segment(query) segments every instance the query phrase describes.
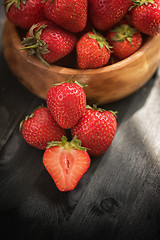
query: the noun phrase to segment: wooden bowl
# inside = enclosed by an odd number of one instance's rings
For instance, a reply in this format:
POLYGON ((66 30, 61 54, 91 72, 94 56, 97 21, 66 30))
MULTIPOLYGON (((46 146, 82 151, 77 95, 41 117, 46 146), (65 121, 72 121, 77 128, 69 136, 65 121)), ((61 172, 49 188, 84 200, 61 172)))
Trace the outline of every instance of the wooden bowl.
MULTIPOLYGON (((20 50, 21 44, 20 46, 21 40, 20 35, 16 27, 7 20, 6 19, 4 26, 2 40, 2 44, 5 58, 14 75, 18 78, 19 81, 33 93, 45 100, 48 89, 55 83, 65 81, 72 75, 74 79, 82 83, 86 83, 89 85, 84 89, 90 103, 92 102, 102 104, 118 100, 127 96, 137 90, 147 82, 157 69, 160 61, 160 35, 153 37, 148 37, 142 47, 135 53, 126 59, 105 67, 94 69, 82 70, 59 66, 55 64, 48 67, 46 66, 33 56, 28 56, 26 51, 20 50)), ((76 61, 72 59, 72 55, 64 60, 68 62, 71 60, 76 61)))

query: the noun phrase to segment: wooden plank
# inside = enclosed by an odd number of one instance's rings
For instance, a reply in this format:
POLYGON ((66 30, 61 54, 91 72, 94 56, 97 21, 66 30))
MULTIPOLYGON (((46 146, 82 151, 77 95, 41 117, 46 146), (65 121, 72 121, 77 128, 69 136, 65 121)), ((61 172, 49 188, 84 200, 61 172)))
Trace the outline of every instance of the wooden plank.
POLYGON ((112 145, 100 161, 96 170, 86 188, 71 217, 62 227, 63 230, 56 239, 76 239, 136 239, 146 239, 147 233, 152 240, 160 238, 156 219, 160 216, 156 212, 156 208, 159 204, 160 192, 156 190, 159 188, 159 171, 160 139, 159 131, 160 121, 160 110, 159 106, 160 98, 159 94, 160 90, 160 77, 158 76, 155 83, 152 81, 139 92, 139 94, 135 94, 134 98, 128 109, 122 121, 119 126, 118 130, 112 145), (146 216, 152 216, 151 218, 146 220, 146 216), (152 226, 152 219, 156 225, 152 226), (142 226, 139 225, 142 220, 142 226), (150 228, 144 228, 150 225, 150 228), (153 82, 154 86, 152 87, 153 82))
POLYGON ((160 115, 159 102, 160 82, 158 77, 156 81, 152 80, 141 90, 129 97, 118 102, 104 106, 104 108, 118 110, 118 131, 111 147, 104 156, 97 159, 92 159, 92 164, 90 169, 81 180, 74 191, 66 193, 60 193, 44 168, 42 162, 43 151, 40 151, 26 144, 18 130, 19 121, 38 104, 42 101, 36 98, 20 85, 10 72, 0 51, 0 134, 0 206, 1 236, 4 232, 6 239, 12 238, 21 239, 69 239, 109 239, 158 240, 160 236, 159 226, 160 214, 159 199, 160 201, 159 170, 160 139, 159 134, 160 115))
POLYGON ((3 28, 4 18, 4 6, 0 4, 0 127, 0 151, 4 145, 7 141, 8 140, 17 124, 21 119, 31 104, 31 103, 35 98, 35 96, 31 94, 23 87, 19 84, 9 69, 4 58, 1 45, 1 37, 3 28))
POLYGON ((3 27, 5 17, 4 8, 3 4, 0 4, 0 53, 1 51, 2 45, 1 47, 2 38, 1 40, 3 27))
POLYGON ((51 180, 48 173, 44 169, 42 161, 43 151, 41 151, 28 145, 22 137, 17 127, 16 129, 6 144, 1 151, 0 172, 0 226, 1 232, 5 232, 5 239, 9 239, 9 237, 13 236, 17 239, 38 239, 50 235, 50 230, 51 226, 55 230, 58 226, 60 220, 58 216, 60 215, 59 211, 62 210, 57 206, 58 200, 58 190, 51 180))
POLYGON ((37 98, 22 86, 16 79, 10 71, 8 67, 2 54, 0 56, 0 63, 1 61, 0 68, 0 127, 1 125, 0 132, 0 149, 2 148, 8 139, 11 135, 14 129, 17 124, 22 118, 27 111, 31 106, 31 110, 36 104, 42 103, 42 100, 41 100, 37 98))

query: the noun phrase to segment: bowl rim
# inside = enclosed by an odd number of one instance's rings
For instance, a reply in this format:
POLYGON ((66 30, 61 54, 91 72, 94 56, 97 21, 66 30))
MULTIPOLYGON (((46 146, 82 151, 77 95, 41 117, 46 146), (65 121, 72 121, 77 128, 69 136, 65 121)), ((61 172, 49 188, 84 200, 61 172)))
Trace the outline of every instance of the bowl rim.
POLYGON ((147 38, 142 47, 130 56, 126 58, 125 59, 113 64, 99 68, 93 69, 77 69, 79 68, 74 69, 66 67, 55 65, 54 64, 54 63, 49 66, 46 66, 42 63, 41 63, 39 59, 32 55, 33 56, 28 56, 27 51, 22 51, 20 50, 20 46, 21 40, 17 30, 17 29, 18 28, 7 19, 5 20, 5 24, 9 24, 11 25, 9 27, 13 29, 12 36, 15 42, 16 42, 15 46, 17 50, 22 57, 26 59, 27 57, 27 62, 28 62, 35 65, 35 66, 40 67, 46 70, 48 70, 48 69, 55 72, 56 73, 62 73, 68 75, 81 75, 85 74, 86 75, 90 75, 97 74, 105 72, 105 73, 117 70, 123 68, 129 64, 133 64, 131 63, 135 61, 142 55, 143 55, 147 48, 149 48, 150 45, 153 39, 157 37, 158 35, 153 37, 151 36, 147 36, 147 38))

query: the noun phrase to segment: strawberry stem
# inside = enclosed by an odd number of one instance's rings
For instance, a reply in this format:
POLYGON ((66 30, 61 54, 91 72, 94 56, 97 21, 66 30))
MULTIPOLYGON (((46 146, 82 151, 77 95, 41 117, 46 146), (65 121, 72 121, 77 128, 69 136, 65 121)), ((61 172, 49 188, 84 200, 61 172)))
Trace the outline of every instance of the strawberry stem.
MULTIPOLYGON (((47 1, 49 0, 42 0, 42 3, 47 1)), ((51 2, 52 4, 54 0, 51 0, 51 2)))

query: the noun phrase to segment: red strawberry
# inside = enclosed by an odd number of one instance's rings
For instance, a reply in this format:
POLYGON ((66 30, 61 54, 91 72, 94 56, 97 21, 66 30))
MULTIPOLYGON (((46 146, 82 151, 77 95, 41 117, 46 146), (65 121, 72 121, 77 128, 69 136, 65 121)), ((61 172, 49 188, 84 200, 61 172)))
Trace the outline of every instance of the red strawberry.
POLYGON ((112 47, 112 53, 117 59, 121 60, 126 58, 132 54, 139 49, 142 44, 142 37, 140 32, 136 29, 126 24, 122 24, 124 25, 117 26, 106 35, 107 39, 107 40, 112 47))
POLYGON ((90 166, 90 158, 84 147, 83 149, 80 145, 80 141, 78 141, 75 137, 71 142, 67 142, 67 138, 63 137, 61 142, 51 142, 48 146, 48 147, 45 151, 43 158, 43 162, 45 167, 53 179, 57 187, 60 191, 70 191, 74 189, 81 178, 90 166))
POLYGON ((87 0, 60 0, 62 1, 56 0, 47 0, 46 4, 44 8, 45 14, 48 19, 53 22, 57 24, 68 31, 76 33, 82 31, 85 27, 87 20, 87 7, 88 5, 87 0))
POLYGON ((18 26, 24 29, 28 29, 34 24, 45 19, 44 10, 44 3, 42 3, 42 0, 5 0, 5 9, 7 18, 13 23, 18 26))
POLYGON ((77 40, 77 37, 73 34, 66 31, 62 29, 55 24, 48 21, 43 21, 33 26, 32 26, 24 39, 21 44, 25 46, 21 49, 29 49, 29 55, 34 54, 43 62, 46 64, 48 63, 52 63, 62 58, 68 54, 75 48, 77 40))
POLYGON ((72 128, 72 136, 77 136, 77 137, 81 142, 82 146, 83 146, 89 149, 88 152, 91 156, 98 156, 104 153, 109 147, 112 142, 113 139, 117 128, 116 118, 113 112, 111 111, 107 111, 100 109, 94 109, 90 108, 92 109, 85 109, 85 111, 83 115, 76 125, 72 128))
POLYGON ((94 26, 98 29, 104 31, 109 29, 119 22, 132 5, 132 0, 92 0, 88 0, 89 5, 88 6, 89 11, 89 15, 94 26))
POLYGON ((92 68, 96 68, 101 67, 107 64, 109 60, 110 56, 110 47, 103 36, 95 31, 94 29, 93 32, 90 32, 85 34, 81 37, 77 43, 76 49, 77 53, 77 63, 79 68, 83 69, 92 68))
POLYGON ((58 126, 58 125, 53 118, 53 117, 51 113, 48 108, 44 107, 39 107, 41 108, 36 109, 31 115, 26 117, 25 120, 22 121, 20 125, 20 129, 22 130, 22 134, 27 143, 39 149, 44 149, 47 147, 47 143, 53 141, 59 141, 62 137, 62 136, 66 135, 66 131, 58 126))
POLYGON ((59 125, 60 126, 65 129, 68 129, 74 126, 80 118, 84 112, 85 111, 86 103, 86 96, 84 91, 82 87, 76 82, 74 82, 74 83, 69 80, 68 82, 62 83, 58 85, 56 85, 50 88, 47 95, 47 105, 51 112, 54 118, 59 125))
POLYGON ((130 19, 133 25, 140 31, 144 33, 152 36, 156 35, 160 33, 160 0, 133 0, 133 4, 134 6, 130 12, 130 19))

